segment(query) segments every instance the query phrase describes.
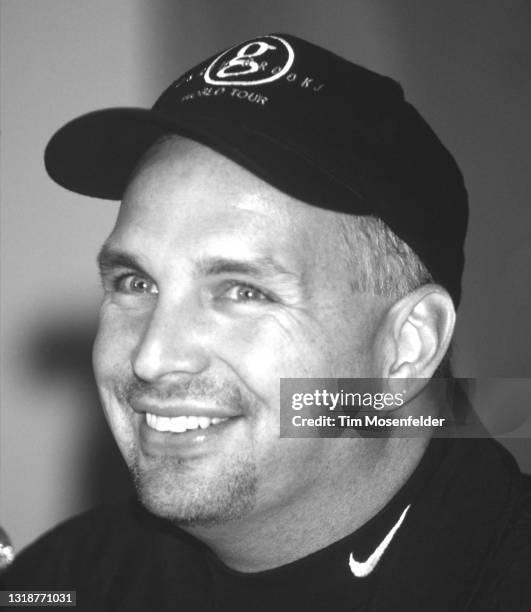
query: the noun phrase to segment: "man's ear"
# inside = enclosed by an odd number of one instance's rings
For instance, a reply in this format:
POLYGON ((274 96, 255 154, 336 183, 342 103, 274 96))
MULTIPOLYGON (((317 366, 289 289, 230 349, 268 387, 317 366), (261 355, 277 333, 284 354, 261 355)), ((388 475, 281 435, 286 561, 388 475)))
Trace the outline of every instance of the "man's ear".
MULTIPOLYGON (((393 379, 427 379, 431 378, 445 355, 451 340, 455 325, 455 310, 453 302, 447 291, 439 285, 429 284, 421 287, 402 298, 389 309, 380 328, 381 363, 382 376, 386 378, 392 392, 393 379)), ((415 395, 424 385, 421 380, 417 385, 413 381, 411 390, 415 395)), ((395 384, 403 385, 396 380, 395 384)))

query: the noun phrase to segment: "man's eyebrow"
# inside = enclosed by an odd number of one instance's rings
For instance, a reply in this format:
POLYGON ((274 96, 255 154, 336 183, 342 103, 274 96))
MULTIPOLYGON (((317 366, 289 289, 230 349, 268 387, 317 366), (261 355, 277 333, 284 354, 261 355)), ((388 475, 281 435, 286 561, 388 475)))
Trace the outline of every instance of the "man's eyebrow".
MULTIPOLYGON (((302 280, 298 274, 289 270, 271 257, 262 257, 254 258, 249 261, 223 257, 207 257, 199 259, 195 267, 194 274, 197 278, 207 276, 229 274, 239 274, 263 278, 276 276, 294 283, 298 286, 302 284, 302 280)), ((97 257, 97 262, 102 276, 118 267, 130 268, 146 274, 144 267, 135 256, 125 251, 104 244, 97 257)))
POLYGON ((100 250, 97 257, 97 262, 100 272, 102 275, 118 267, 129 268, 145 273, 143 267, 136 257, 131 254, 109 246, 105 243, 100 250))
POLYGON ((259 277, 278 276, 285 277, 300 283, 300 276, 289 270, 271 257, 260 257, 248 261, 244 260, 221 257, 210 257, 199 260, 195 272, 196 276, 200 276, 230 274, 240 274, 259 277))

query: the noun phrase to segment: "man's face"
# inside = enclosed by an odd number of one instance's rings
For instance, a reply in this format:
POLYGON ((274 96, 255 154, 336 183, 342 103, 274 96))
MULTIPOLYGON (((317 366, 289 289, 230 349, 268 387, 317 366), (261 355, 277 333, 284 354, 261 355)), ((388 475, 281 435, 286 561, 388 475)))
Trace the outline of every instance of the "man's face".
POLYGON ((329 439, 279 439, 279 378, 284 377, 341 377, 370 376, 379 308, 377 299, 352 292, 353 271, 340 249, 338 214, 312 207, 283 194, 228 159, 197 143, 176 137, 159 144, 146 155, 127 188, 115 227, 100 256, 105 293, 94 354, 95 373, 106 415, 119 446, 134 476, 142 500, 153 512, 184 524, 212 524, 245 517, 258 517, 261 512, 315 496, 345 449, 344 441, 329 439))

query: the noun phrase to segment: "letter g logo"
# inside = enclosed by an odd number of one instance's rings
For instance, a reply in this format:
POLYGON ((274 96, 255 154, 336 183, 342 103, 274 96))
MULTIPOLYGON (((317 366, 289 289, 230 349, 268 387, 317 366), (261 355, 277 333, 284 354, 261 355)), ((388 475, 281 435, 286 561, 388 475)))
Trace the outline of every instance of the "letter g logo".
POLYGON ((220 69, 215 75, 219 78, 224 78, 250 74, 258 72, 260 66, 253 58, 263 55, 267 51, 277 48, 262 41, 256 41, 247 44, 243 47, 239 49, 235 57, 229 60, 227 64, 220 69), (244 67, 244 70, 235 71, 232 69, 244 67))
POLYGON ((203 78, 207 83, 215 85, 244 85, 248 86, 268 83, 280 78, 288 72, 294 61, 294 53, 290 44, 282 38, 274 36, 264 36, 231 48, 220 55, 209 65, 203 78))

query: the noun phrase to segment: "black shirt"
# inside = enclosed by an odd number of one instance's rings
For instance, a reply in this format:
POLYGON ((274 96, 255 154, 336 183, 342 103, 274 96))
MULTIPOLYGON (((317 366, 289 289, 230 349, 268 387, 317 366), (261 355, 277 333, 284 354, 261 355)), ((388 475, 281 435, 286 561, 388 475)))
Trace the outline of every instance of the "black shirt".
POLYGON ((149 515, 136 503, 99 508, 58 526, 22 553, 3 577, 3 589, 77 590, 77 610, 175 611, 236 612, 287 611, 291 612, 396 611, 522 611, 531 609, 531 484, 519 471, 513 459, 499 444, 489 440, 432 440, 419 466, 401 490, 375 517, 349 536, 295 562, 269 571, 247 574, 228 569, 203 545, 183 532, 149 515), (355 577, 349 564, 350 554, 356 561, 365 562, 398 523, 393 535, 374 569, 367 576, 355 577))

